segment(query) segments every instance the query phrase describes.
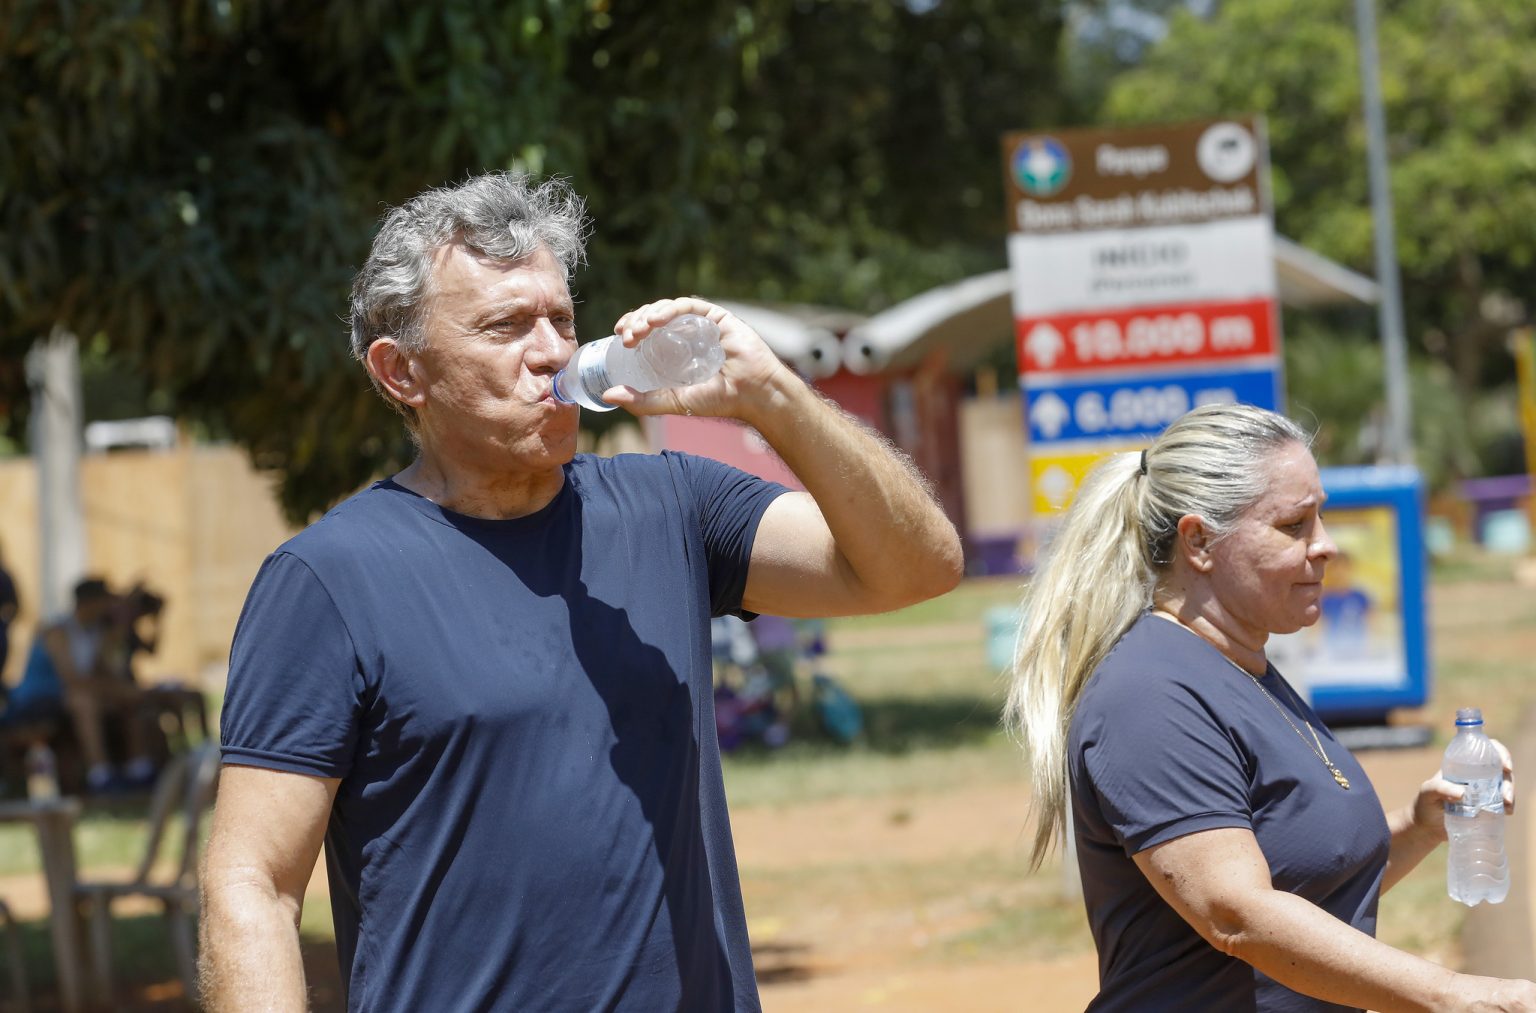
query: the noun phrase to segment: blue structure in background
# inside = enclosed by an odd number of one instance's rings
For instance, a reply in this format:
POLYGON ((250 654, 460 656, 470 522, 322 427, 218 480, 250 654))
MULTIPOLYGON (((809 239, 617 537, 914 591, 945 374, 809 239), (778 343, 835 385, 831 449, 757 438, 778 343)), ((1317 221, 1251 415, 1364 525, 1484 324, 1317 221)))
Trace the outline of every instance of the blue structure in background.
POLYGON ((1322 468, 1322 482, 1328 497, 1325 513, 1346 509, 1383 508, 1391 512, 1395 520, 1398 586, 1397 599, 1401 614, 1401 670, 1396 680, 1353 681, 1343 666, 1331 668, 1326 654, 1308 662, 1306 675, 1314 708, 1329 724, 1379 721, 1393 708, 1422 706, 1428 701, 1430 682, 1426 590, 1426 551, 1424 539, 1423 482, 1418 471, 1408 467, 1322 468))

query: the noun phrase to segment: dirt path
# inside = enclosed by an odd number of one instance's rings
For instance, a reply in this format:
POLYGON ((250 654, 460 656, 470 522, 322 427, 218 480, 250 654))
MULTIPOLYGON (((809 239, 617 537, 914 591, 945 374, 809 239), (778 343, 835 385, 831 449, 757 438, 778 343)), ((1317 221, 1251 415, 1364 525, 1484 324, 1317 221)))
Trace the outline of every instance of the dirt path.
MULTIPOLYGON (((1032 1011, 1081 1010, 1094 993, 1095 955, 1077 938, 1077 952, 1045 960, 1000 959, 991 949, 968 958, 963 942, 994 921, 999 906, 1020 902, 1028 843, 1023 836, 1024 785, 1004 783, 898 800, 840 799, 798 806, 748 809, 732 814, 764 1009, 818 1013, 855 1009, 1000 1011, 1020 1009, 1020 990, 1027 987, 1032 1011)), ((1044 873, 1040 889, 1050 892, 1060 888, 1060 871, 1044 873)))
POLYGON ((1080 1013, 1096 993, 1097 960, 1091 953, 1058 960, 1027 963, 975 963, 961 966, 915 969, 885 968, 870 970, 851 970, 825 979, 783 984, 765 983, 760 990, 765 1012, 796 1011, 800 1013, 842 1013, 858 1009, 936 1013, 1018 1013, 1021 1009, 1037 1013, 1080 1013))

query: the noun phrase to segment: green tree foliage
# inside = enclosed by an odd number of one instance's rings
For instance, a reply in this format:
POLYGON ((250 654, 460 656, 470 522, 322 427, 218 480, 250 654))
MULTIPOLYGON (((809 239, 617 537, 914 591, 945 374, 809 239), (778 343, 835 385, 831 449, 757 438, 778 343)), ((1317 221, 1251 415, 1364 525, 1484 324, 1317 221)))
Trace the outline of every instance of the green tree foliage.
MULTIPOLYGON (((626 306, 681 291, 874 307, 965 271, 1001 263, 997 136, 1005 128, 1052 120, 1060 5, 987 0, 766 0, 760 3, 615 0, 336 0, 299 4, 270 0, 14 0, 0 8, 0 363, 16 363, 34 338, 62 324, 191 422, 248 446, 257 465, 280 472, 285 508, 303 518, 409 454, 399 427, 347 357, 345 293, 384 206, 470 173, 508 167, 568 176, 588 198, 598 228, 577 286, 583 333, 598 337, 626 306)), ((24 416, 19 370, 0 370, 13 435, 24 416)))
MULTIPOLYGON (((1314 450, 1320 461, 1335 465, 1371 464, 1379 460, 1385 433, 1385 363, 1380 342, 1358 338, 1371 333, 1370 313, 1356 309, 1342 313, 1288 314, 1284 352, 1289 414, 1316 431, 1314 450)), ((1414 409, 1414 436, 1418 463, 1430 488, 1441 489, 1458 477, 1522 471, 1513 385, 1491 389, 1469 402, 1459 396, 1451 370, 1445 362, 1425 356, 1410 359, 1410 396, 1414 409)))
POLYGON ((1169 20, 1176 11, 1185 11, 1199 17, 1209 17, 1217 0, 1081 0, 1073 5, 1067 27, 1063 58, 1063 69, 1072 124, 1094 117, 1102 106, 1110 86, 1121 73, 1142 64, 1148 51, 1166 36, 1169 20))
MULTIPOLYGON (((1536 279, 1536 137, 1526 127, 1530 108, 1536 108, 1536 65, 1526 52, 1536 36, 1536 6, 1524 0, 1378 0, 1382 84, 1387 120, 1399 255, 1410 338, 1446 369, 1421 375, 1449 376, 1450 383, 1419 384, 1470 404, 1476 392, 1508 380, 1512 368, 1503 344, 1509 327, 1529 317, 1522 299, 1536 279)), ((1350 0, 1226 0, 1209 21, 1180 13, 1142 65, 1116 79, 1104 106, 1108 120, 1148 122, 1260 112, 1267 118, 1277 225, 1282 232, 1335 259, 1372 274, 1372 234, 1353 6, 1350 0)), ((1432 470, 1464 474, 1483 466, 1459 439, 1438 462, 1420 458, 1432 470)), ((1418 401, 1416 426, 1426 455, 1441 438, 1428 430, 1436 408, 1418 401)), ((1329 356, 1333 342, 1312 341, 1314 355, 1329 356)), ((1337 351, 1340 368, 1354 352, 1337 351)))

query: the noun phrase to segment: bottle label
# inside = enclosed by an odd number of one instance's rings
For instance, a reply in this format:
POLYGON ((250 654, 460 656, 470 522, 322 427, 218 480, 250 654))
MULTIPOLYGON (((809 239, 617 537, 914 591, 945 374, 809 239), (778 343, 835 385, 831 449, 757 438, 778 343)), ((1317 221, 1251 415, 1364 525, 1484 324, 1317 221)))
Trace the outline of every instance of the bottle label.
POLYGON ((1472 817, 1480 810, 1503 811, 1503 803, 1501 790, 1502 782, 1501 778, 1492 778, 1465 782, 1465 793, 1461 799, 1446 805, 1447 811, 1459 816, 1472 817))
POLYGON ((590 346, 594 351, 578 356, 576 380, 580 387, 595 401, 601 402, 603 393, 615 385, 610 382, 606 362, 609 338, 596 343, 590 346))

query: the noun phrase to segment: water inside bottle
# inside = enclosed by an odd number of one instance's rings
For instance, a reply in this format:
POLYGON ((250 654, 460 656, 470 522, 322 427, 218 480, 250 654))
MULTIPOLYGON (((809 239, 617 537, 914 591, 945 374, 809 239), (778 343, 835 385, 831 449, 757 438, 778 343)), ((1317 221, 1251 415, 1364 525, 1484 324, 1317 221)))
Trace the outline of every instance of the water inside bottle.
POLYGON ((725 354, 719 343, 717 326, 705 317, 689 314, 674 320, 661 330, 651 336, 639 346, 641 355, 653 372, 669 386, 686 386, 705 381, 714 375, 724 363, 725 354))
POLYGON ((1457 712, 1457 735, 1448 745, 1441 765, 1444 778, 1465 788, 1461 799, 1445 804, 1445 825, 1449 842, 1447 889, 1451 898, 1470 907, 1482 902, 1499 903, 1506 898, 1510 884, 1509 866, 1504 843, 1504 817, 1502 791, 1502 760, 1492 742, 1484 735, 1480 711, 1472 707, 1457 712))

